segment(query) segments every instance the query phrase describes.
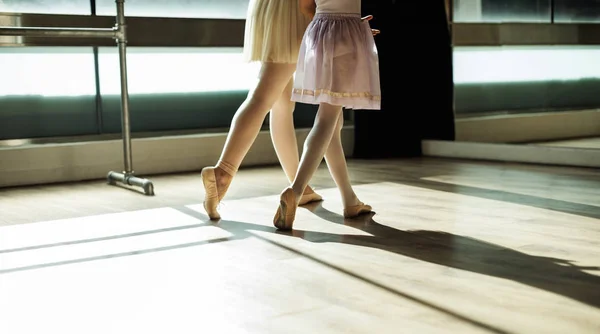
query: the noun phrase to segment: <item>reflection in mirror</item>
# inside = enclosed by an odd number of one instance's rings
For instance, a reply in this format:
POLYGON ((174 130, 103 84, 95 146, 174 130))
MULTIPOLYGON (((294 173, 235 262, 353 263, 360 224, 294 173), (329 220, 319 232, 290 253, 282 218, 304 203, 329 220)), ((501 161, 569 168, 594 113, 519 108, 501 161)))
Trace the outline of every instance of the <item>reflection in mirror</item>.
POLYGON ((596 61, 600 56, 600 47, 594 46, 499 46, 495 47, 454 47, 454 61, 455 109, 458 141, 469 141, 493 143, 517 143, 555 145, 564 147, 597 148, 600 135, 600 114, 597 109, 600 105, 600 63, 596 61))
POLYGON ((425 155, 452 157, 600 167, 600 72, 600 42, 593 37, 600 24, 600 2, 583 0, 449 0, 448 4, 453 32, 453 72, 455 127, 456 137, 454 142, 425 140, 422 147, 425 155))

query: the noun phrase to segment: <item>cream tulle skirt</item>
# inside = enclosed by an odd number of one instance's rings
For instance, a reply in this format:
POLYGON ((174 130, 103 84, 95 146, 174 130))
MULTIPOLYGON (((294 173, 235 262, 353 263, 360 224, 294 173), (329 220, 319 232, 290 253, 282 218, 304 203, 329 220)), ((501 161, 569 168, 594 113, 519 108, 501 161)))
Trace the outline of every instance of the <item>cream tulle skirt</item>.
POLYGON ((250 0, 246 21, 244 45, 244 60, 249 61, 271 62, 282 63, 296 63, 298 59, 299 48, 302 41, 303 35, 310 21, 299 11, 299 0, 250 0))

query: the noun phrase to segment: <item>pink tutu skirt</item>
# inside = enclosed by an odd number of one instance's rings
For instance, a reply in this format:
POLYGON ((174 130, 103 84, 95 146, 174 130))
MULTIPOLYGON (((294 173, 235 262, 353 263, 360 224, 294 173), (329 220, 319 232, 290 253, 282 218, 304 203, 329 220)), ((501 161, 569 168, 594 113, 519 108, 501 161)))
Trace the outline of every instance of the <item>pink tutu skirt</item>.
POLYGON ((352 109, 380 109, 381 97, 378 56, 373 36, 368 21, 361 21, 359 14, 341 14, 317 13, 305 32, 300 49, 292 96, 293 101, 311 104, 325 103, 342 106, 352 109))

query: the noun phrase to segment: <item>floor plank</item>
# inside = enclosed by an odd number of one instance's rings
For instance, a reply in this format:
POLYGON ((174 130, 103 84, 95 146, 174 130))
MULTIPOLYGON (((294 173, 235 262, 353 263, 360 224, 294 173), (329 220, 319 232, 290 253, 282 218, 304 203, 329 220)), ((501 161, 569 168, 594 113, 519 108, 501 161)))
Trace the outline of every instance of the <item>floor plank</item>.
POLYGON ((600 199, 598 170, 421 158, 383 161, 350 161, 350 168, 360 199, 372 204, 377 214, 351 219, 343 219, 341 200, 325 168, 321 168, 312 182, 326 200, 299 209, 293 232, 278 232, 270 225, 285 179, 279 167, 241 170, 221 208, 223 220, 210 223, 201 206, 198 174, 189 174, 154 177, 158 196, 152 197, 95 182, 0 190, 0 312, 5 333, 59 332, 64 333, 311 333, 596 333, 600 332, 600 199))

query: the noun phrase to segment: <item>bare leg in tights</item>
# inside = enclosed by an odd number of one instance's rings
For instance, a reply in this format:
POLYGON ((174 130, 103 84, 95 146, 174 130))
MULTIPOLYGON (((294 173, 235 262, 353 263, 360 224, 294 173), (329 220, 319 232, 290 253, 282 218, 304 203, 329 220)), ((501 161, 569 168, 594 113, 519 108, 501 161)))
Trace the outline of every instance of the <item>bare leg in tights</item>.
POLYGON ((297 140, 295 132, 293 117, 293 113, 295 106, 295 102, 291 101, 291 93, 293 85, 293 79, 290 79, 287 85, 273 106, 270 115, 270 132, 276 153, 289 182, 293 181, 299 165, 299 156, 297 140))
POLYGON ((224 161, 236 167, 240 166, 242 161, 254 142, 262 126, 265 117, 280 96, 292 76, 296 68, 295 64, 265 63, 262 66, 257 85, 238 109, 233 119, 230 131, 219 161, 224 161))
MULTIPOLYGON (((274 105, 270 113, 270 130, 273 144, 279 160, 286 175, 291 184, 297 172, 299 163, 299 156, 297 140, 294 126, 293 113, 296 103, 290 100, 293 86, 293 79, 291 79, 274 105)), ((304 192, 300 205, 321 200, 322 198, 319 194, 315 193, 308 185, 304 192)))
POLYGON ((346 161, 343 147, 342 145, 341 132, 344 122, 342 113, 340 113, 335 130, 325 154, 326 163, 331 175, 335 182, 340 192, 344 208, 350 208, 361 204, 357 196, 352 187, 346 161))
MULTIPOLYGON (((282 113, 290 109, 279 107, 283 105, 281 100, 296 68, 296 64, 272 63, 263 63, 261 69, 257 86, 251 91, 246 99, 238 109, 233 119, 227 139, 219 161, 216 166, 203 169, 202 176, 206 193, 204 205, 211 219, 217 219, 221 217, 217 211, 217 206, 224 196, 237 170, 259 133, 266 115, 276 103, 275 112, 282 113)), ((297 151, 297 143, 289 138, 277 144, 277 152, 297 151)), ((283 155, 282 165, 287 172, 296 173, 289 169, 298 164, 297 152, 295 157, 296 162, 286 161, 295 155, 291 154, 283 155)), ((287 135, 295 139, 295 133, 292 122, 290 131, 290 125, 285 124, 287 135)), ((278 121, 270 127, 276 127, 284 122, 278 121)), ((278 133, 285 134, 284 130, 277 130, 278 133)), ((282 135, 278 135, 276 139, 281 140, 282 135)), ((290 101, 290 93, 286 99, 290 101)))
POLYGON ((329 169, 341 193, 344 204, 344 216, 348 218, 371 211, 371 207, 359 201, 351 186, 342 145, 340 132, 343 122, 342 107, 321 103, 313 126, 305 142, 302 156, 296 176, 291 186, 282 192, 280 200, 280 205, 275 215, 273 222, 278 229, 291 229, 295 218, 295 214, 301 195, 326 154, 329 169))
POLYGON ((342 115, 342 107, 323 103, 319 107, 314 124, 305 142, 302 156, 296 176, 291 187, 295 196, 295 204, 298 205, 299 198, 321 162, 330 143, 337 126, 339 117, 342 115))

